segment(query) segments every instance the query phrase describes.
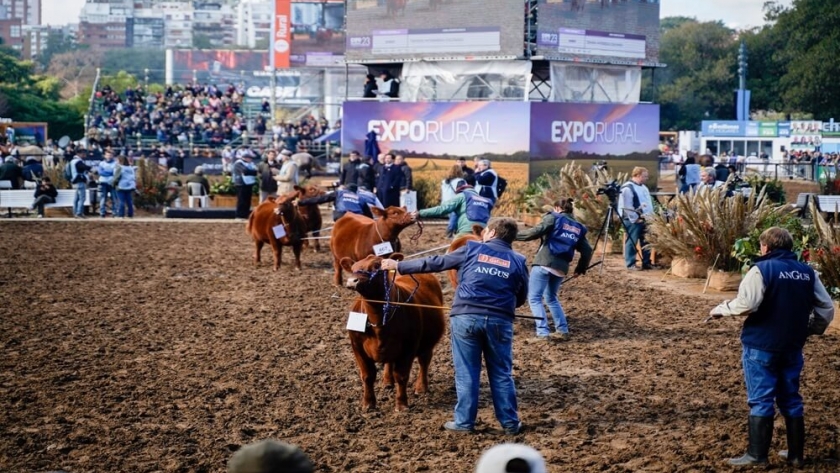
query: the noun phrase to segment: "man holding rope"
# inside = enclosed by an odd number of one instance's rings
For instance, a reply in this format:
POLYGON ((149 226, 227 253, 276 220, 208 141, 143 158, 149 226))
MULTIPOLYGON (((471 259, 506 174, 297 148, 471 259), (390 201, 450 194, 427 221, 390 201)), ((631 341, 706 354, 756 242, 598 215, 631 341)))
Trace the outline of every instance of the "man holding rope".
POLYGON ((788 450, 779 453, 793 466, 800 467, 804 464, 804 414, 802 397, 799 393, 800 377, 804 362, 803 347, 809 334, 823 334, 834 317, 834 308, 830 297, 814 270, 804 263, 800 262, 792 251, 794 241, 787 229, 772 227, 760 234, 760 257, 741 282, 737 299, 725 301, 710 311, 709 319, 730 316, 747 315, 741 334, 743 349, 742 359, 749 408, 750 406, 748 451, 741 457, 728 460, 730 465, 737 466, 766 464, 771 443, 775 411, 774 401, 785 418, 788 450))
POLYGON ((515 220, 508 218, 493 218, 482 232, 482 243, 471 241, 465 246, 449 254, 402 262, 386 259, 380 263, 383 270, 395 270, 403 274, 439 272, 457 268, 460 282, 451 309, 451 341, 457 397, 453 420, 444 424, 445 429, 457 432, 473 432, 475 425, 478 407, 481 360, 483 354, 487 368, 495 414, 506 434, 515 436, 523 428, 518 415, 516 394, 512 372, 513 324, 515 309, 526 302, 528 289, 528 273, 525 257, 513 250, 511 244, 516 238, 518 230, 515 220))

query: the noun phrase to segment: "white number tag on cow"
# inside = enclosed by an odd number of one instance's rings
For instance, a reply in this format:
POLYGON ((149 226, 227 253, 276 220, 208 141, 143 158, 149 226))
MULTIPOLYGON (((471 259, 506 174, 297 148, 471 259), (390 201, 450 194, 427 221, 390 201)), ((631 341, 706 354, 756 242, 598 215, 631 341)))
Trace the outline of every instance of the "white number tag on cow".
POLYGON ((279 225, 272 227, 272 230, 276 239, 280 239, 286 236, 286 233, 284 225, 279 225))
POLYGON ((352 311, 349 313, 349 317, 347 325, 347 330, 350 330, 360 332, 366 332, 367 316, 365 313, 353 312, 352 311))
POLYGON ((393 253, 393 249, 390 242, 384 242, 373 246, 374 253, 376 256, 380 256, 389 254, 393 253))

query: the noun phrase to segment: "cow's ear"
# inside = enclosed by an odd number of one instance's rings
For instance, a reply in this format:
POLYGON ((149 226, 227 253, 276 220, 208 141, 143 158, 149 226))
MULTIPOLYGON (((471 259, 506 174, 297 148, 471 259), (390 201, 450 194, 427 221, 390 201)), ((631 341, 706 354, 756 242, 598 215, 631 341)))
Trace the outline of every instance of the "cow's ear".
POLYGON ((374 216, 383 218, 387 215, 386 211, 377 207, 372 207, 371 205, 371 210, 374 216))
POLYGON ((394 253, 390 255, 389 258, 390 259, 398 261, 403 261, 405 257, 402 253, 394 253))
POLYGON ((482 225, 474 224, 472 226, 472 233, 477 236, 481 236, 483 229, 482 225))
POLYGON ((340 261, 340 264, 343 269, 349 272, 352 272, 352 267, 354 263, 354 262, 351 258, 347 257, 343 257, 340 261))

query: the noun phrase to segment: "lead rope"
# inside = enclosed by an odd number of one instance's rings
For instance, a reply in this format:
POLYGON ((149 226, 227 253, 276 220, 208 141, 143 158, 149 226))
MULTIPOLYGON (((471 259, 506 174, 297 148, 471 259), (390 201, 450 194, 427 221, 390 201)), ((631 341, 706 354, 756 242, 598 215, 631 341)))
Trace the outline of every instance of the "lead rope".
POLYGON ((417 243, 423 232, 423 227, 424 229, 422 222, 418 219, 416 222, 418 229, 417 233, 409 237, 409 238, 413 243, 417 243))

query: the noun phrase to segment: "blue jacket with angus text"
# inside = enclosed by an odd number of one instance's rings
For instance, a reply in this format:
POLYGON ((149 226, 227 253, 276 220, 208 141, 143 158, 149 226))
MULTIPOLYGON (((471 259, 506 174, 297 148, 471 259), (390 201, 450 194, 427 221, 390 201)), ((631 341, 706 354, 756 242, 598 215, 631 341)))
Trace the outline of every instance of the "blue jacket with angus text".
POLYGON ((492 209, 494 205, 494 201, 490 198, 480 196, 474 191, 470 189, 467 189, 463 191, 466 201, 466 215, 469 220, 473 222, 478 222, 484 225, 486 225, 490 218, 492 209))
POLYGON ((559 213, 552 212, 555 218, 554 228, 548 242, 550 252, 555 256, 569 262, 573 260, 575 250, 581 238, 585 237, 587 232, 587 228, 581 224, 559 213))
POLYGON ((804 263, 798 261, 794 253, 786 250, 775 250, 758 259, 756 264, 762 276, 764 287, 764 297, 758 309, 747 317, 742 330, 741 339, 743 345, 752 348, 772 352, 797 351, 802 349, 807 338, 810 315, 814 306, 815 276, 814 270, 804 263))
POLYGON ((359 197, 357 194, 347 190, 340 189, 337 192, 335 203, 335 209, 338 211, 345 211, 361 215, 363 214, 362 205, 359 197))
POLYGON ((363 189, 359 189, 358 194, 360 203, 364 206, 370 206, 379 208, 384 209, 380 201, 376 195, 372 192, 363 189))
POLYGON ((513 250, 510 244, 500 239, 493 239, 485 243, 471 241, 465 246, 449 254, 416 260, 399 262, 398 271, 402 274, 437 272, 458 268, 458 277, 459 283, 450 312, 451 316, 470 314, 478 314, 513 319, 515 309, 526 302, 529 276, 525 257, 513 250))

